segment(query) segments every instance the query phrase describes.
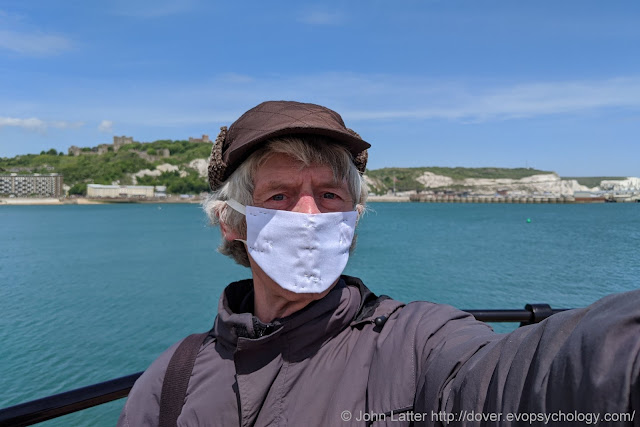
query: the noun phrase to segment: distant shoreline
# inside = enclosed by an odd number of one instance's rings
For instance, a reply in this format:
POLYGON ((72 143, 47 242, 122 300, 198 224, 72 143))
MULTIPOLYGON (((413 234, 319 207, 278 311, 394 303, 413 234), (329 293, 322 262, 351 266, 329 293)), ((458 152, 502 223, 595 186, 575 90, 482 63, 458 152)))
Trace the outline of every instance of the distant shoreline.
POLYGON ((6 205, 19 206, 35 206, 50 205, 54 206, 63 205, 88 205, 127 204, 198 204, 202 201, 199 197, 187 198, 189 199, 181 198, 151 199, 112 199, 104 198, 105 199, 76 198, 0 198, 0 206, 6 205))
MULTIPOLYGON (((19 206, 64 205, 94 205, 117 204, 123 203, 130 204, 198 204, 203 200, 199 197, 185 198, 174 197, 159 199, 107 198, 89 198, 80 197, 76 198, 0 198, 0 206, 5 205, 19 206)), ((369 195, 367 202, 410 202, 409 196, 401 196, 385 195, 381 196, 373 195, 369 195)))
POLYGON ((367 199, 367 202, 410 202, 410 197, 408 196, 380 195, 380 196, 376 195, 369 195, 367 199))
MULTIPOLYGON (((486 203, 529 204, 533 203, 586 204, 613 202, 640 202, 640 197, 629 197, 620 200, 601 197, 587 198, 561 197, 523 197, 464 197, 454 196, 384 195, 369 195, 366 202, 399 203, 486 203)), ((153 199, 131 198, 85 198, 81 197, 73 198, 0 198, 0 206, 31 206, 94 205, 123 204, 199 204, 203 200, 198 196, 189 198, 173 197, 153 199)))

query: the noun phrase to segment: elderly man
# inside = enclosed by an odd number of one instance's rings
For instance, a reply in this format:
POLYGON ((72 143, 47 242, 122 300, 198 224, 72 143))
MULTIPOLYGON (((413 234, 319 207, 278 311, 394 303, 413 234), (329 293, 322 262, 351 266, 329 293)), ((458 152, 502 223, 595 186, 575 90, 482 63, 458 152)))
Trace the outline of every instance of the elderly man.
POLYGON ((139 379, 132 390, 118 423, 122 426, 207 426, 478 425, 607 424, 632 424, 640 399, 639 374, 640 326, 640 296, 637 292, 605 298, 588 308, 554 315, 541 324, 524 327, 504 336, 493 333, 489 327, 453 307, 424 302, 405 304, 373 294, 359 279, 341 275, 354 243, 354 230, 367 195, 363 178, 369 145, 346 126, 338 114, 322 106, 273 100, 251 109, 217 137, 210 160, 209 179, 213 193, 204 205, 213 223, 220 224, 223 240, 220 251, 251 270, 252 278, 230 284, 221 297, 214 327, 209 333, 190 336, 163 353, 139 379))

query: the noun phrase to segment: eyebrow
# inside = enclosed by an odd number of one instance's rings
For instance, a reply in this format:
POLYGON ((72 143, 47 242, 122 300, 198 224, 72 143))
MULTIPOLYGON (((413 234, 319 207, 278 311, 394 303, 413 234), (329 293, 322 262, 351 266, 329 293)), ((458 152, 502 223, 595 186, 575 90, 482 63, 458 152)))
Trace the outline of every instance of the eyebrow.
POLYGON ((294 186, 295 184, 289 182, 289 183, 284 182, 280 181, 270 180, 272 181, 269 181, 265 184, 261 184, 261 191, 269 191, 287 188, 294 186))
MULTIPOLYGON (((296 186, 299 184, 289 181, 290 182, 285 182, 277 180, 269 180, 265 184, 261 184, 260 192, 266 192, 283 189, 288 189, 296 186)), ((315 185, 329 190, 340 190, 350 192, 346 183, 344 187, 339 183, 332 180, 330 181, 326 181, 315 183, 315 185)))

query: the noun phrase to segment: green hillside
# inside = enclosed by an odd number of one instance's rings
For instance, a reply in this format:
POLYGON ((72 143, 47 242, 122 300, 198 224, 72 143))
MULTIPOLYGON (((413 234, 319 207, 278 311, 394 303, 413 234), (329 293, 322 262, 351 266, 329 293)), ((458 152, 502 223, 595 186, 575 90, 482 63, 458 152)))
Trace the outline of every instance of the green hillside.
MULTIPOLYGON (((134 143, 121 146, 116 153, 111 146, 108 152, 99 155, 92 153, 91 148, 82 148, 83 153, 78 156, 72 156, 57 152, 53 149, 36 155, 32 154, 17 156, 13 158, 0 158, 0 173, 63 173, 65 184, 71 186, 71 194, 85 194, 87 183, 110 184, 115 181, 125 184, 131 184, 131 175, 143 169, 153 169, 158 165, 167 163, 179 166, 184 165, 195 159, 207 158, 210 154, 212 144, 184 141, 159 140, 151 143, 134 143), (162 157, 157 155, 161 149, 168 149, 171 157, 162 157)), ((197 193, 208 190, 206 179, 199 177, 197 172, 190 168, 183 168, 189 175, 181 179, 177 173, 165 173, 158 177, 144 177, 138 180, 139 185, 165 185, 170 193, 197 193)))

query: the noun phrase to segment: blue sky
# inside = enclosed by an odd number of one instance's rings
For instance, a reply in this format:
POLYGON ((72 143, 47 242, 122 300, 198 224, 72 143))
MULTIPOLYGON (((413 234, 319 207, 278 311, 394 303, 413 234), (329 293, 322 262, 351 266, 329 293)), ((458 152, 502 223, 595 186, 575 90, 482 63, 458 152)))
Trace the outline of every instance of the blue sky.
POLYGON ((74 0, 0 0, 0 158, 52 149, 66 151, 70 145, 89 146, 111 142, 113 135, 133 136, 135 140, 182 139, 207 133, 214 139, 221 125, 228 125, 244 111, 267 99, 286 99, 323 104, 339 112, 347 124, 373 145, 368 167, 463 166, 531 167, 555 171, 562 176, 640 176, 640 3, 631 1, 438 1, 259 1, 227 2, 196 0, 117 0, 94 2, 74 0))

